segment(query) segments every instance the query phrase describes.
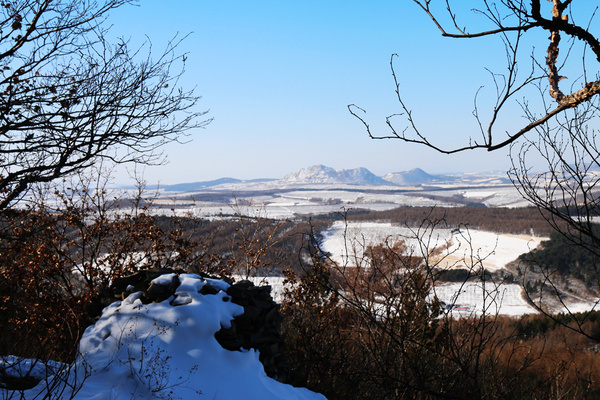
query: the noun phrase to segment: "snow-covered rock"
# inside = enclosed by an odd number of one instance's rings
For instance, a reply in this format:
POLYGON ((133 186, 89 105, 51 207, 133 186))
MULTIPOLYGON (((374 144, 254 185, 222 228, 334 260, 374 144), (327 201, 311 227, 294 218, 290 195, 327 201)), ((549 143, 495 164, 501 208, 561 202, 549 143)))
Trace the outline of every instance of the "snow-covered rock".
MULTIPOLYGON (((34 388, 24 392, 24 399, 42 398, 88 400, 163 399, 196 399, 200 398, 228 400, 235 399, 283 399, 324 400, 324 396, 302 388, 296 388, 267 377, 256 350, 228 351, 219 344, 213 335, 222 328, 229 328, 234 317, 245 312, 243 307, 233 303, 225 291, 229 285, 225 282, 205 279, 193 274, 180 274, 176 294, 158 303, 142 304, 140 292, 133 293, 123 300, 114 303, 104 309, 99 320, 85 331, 79 346, 80 353, 74 365, 57 375, 43 380, 34 388), (217 294, 200 294, 206 284, 216 289, 217 294)), ((155 279, 155 283, 168 286, 176 275, 168 274, 155 279)))

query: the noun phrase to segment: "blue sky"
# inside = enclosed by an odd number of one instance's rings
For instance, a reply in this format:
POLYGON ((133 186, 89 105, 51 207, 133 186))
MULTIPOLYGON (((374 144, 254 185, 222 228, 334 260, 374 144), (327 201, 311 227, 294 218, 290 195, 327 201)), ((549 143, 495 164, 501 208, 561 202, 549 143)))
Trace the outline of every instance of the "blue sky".
MULTIPOLYGON (((194 88, 201 97, 199 110, 207 110, 214 121, 205 128, 192 132, 189 144, 165 146, 169 164, 145 169, 145 177, 150 182, 173 183, 208 180, 228 176, 242 179, 279 178, 292 171, 315 164, 323 164, 337 169, 365 167, 378 175, 420 167, 430 173, 505 170, 510 166, 507 151, 500 151, 492 154, 482 151, 445 156, 423 147, 394 140, 369 140, 363 125, 347 111, 347 104, 356 104, 367 110, 365 117, 376 133, 387 133, 384 117, 399 111, 389 64, 391 53, 398 53, 396 66, 403 92, 423 127, 438 142, 464 144, 470 135, 478 135, 472 115, 474 94, 481 84, 492 84, 484 67, 501 67, 505 62, 504 50, 499 39, 457 40, 443 38, 427 16, 411 1, 305 0, 300 1, 284 0, 142 0, 138 7, 126 6, 111 14, 112 34, 130 38, 133 44, 148 38, 158 53, 173 36, 190 34, 180 46, 180 51, 188 53, 187 69, 181 85, 194 88)), ((122 171, 116 181, 124 179, 122 171)))

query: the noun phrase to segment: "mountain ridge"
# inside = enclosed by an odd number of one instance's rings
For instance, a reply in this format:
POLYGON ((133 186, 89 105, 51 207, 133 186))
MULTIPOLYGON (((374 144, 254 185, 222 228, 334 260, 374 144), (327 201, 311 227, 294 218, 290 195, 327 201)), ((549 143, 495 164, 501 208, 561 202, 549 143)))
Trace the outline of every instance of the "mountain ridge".
POLYGON ((287 184, 333 184, 380 185, 389 184, 389 182, 377 176, 364 167, 352 169, 346 169, 336 170, 330 167, 323 165, 313 165, 313 166, 297 170, 284 176, 280 181, 287 184))
POLYGON ((494 184, 511 184, 508 180, 497 173, 481 174, 468 173, 451 175, 432 175, 419 168, 414 168, 408 171, 392 172, 379 177, 366 168, 362 167, 350 169, 336 169, 321 164, 317 164, 306 168, 302 168, 287 174, 282 179, 252 179, 246 180, 227 177, 213 180, 163 185, 157 185, 155 189, 161 189, 167 192, 188 192, 218 188, 222 190, 221 185, 228 185, 232 187, 246 184, 254 186, 266 183, 268 187, 288 187, 312 185, 320 186, 325 185, 388 186, 408 187, 428 186, 460 182, 480 184, 487 182, 494 184))

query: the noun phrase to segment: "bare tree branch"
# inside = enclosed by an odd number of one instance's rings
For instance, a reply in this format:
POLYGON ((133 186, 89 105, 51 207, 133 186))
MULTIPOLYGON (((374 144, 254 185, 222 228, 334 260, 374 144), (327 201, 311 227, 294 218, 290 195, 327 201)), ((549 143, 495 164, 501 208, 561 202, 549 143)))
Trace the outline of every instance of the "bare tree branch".
MULTIPOLYGON (((482 139, 476 140, 470 137, 465 145, 458 144, 449 148, 443 147, 429 139, 429 135, 423 132, 415 120, 411 109, 401 96, 400 84, 394 68, 392 55, 391 67, 395 85, 395 89, 401 112, 387 116, 386 121, 391 134, 378 135, 373 132, 364 118, 365 110, 355 105, 349 105, 350 112, 362 122, 371 138, 378 139, 398 139, 410 143, 415 143, 429 147, 441 153, 448 154, 478 149, 492 151, 505 148, 542 125, 549 122, 569 109, 576 108, 596 97, 600 92, 600 80, 586 82, 579 88, 572 88, 570 93, 566 93, 559 85, 564 78, 559 71, 566 65, 570 55, 570 47, 559 64, 559 51, 562 44, 561 35, 571 39, 571 47, 576 41, 585 49, 590 48, 600 64, 600 41, 597 35, 590 31, 590 27, 596 28, 597 24, 578 25, 575 21, 568 21, 572 12, 566 13, 574 7, 572 1, 552 0, 551 16, 544 17, 540 0, 504 0, 500 2, 491 2, 483 0, 481 8, 470 10, 485 20, 493 28, 471 32, 459 22, 455 6, 461 6, 461 2, 445 1, 445 10, 433 8, 432 0, 413 0, 425 13, 445 37, 471 39, 487 36, 499 36, 503 41, 508 61, 505 72, 501 74, 492 73, 492 78, 496 87, 496 102, 490 113, 489 120, 484 122, 477 104, 473 113, 483 135, 482 139), (523 102, 517 97, 533 85, 538 85, 543 78, 548 78, 548 94, 556 103, 555 107, 546 109, 545 113, 530 121, 523 127, 512 132, 502 131, 502 136, 497 135, 498 128, 508 117, 501 115, 508 105, 523 102), (532 65, 531 72, 523 76, 518 74, 520 48, 522 39, 532 30, 541 30, 548 31, 550 35, 547 53, 543 62, 537 59, 534 52, 531 53, 532 65), (406 125, 400 129, 395 128, 391 120, 400 115, 406 119, 406 125), (543 70, 542 76, 533 72, 536 67, 543 70), (444 15, 449 27, 441 20, 444 15), (502 77, 503 83, 499 84, 497 77, 502 77)), ((586 67, 583 65, 581 76, 587 77, 586 67)), ((514 114, 509 119, 514 120, 514 114)))
POLYGON ((161 163, 160 149, 165 143, 181 140, 189 129, 203 126, 210 121, 201 119, 206 112, 195 110, 199 97, 179 87, 179 79, 185 70, 185 54, 178 54, 179 38, 174 38, 158 56, 154 55, 150 43, 131 49, 126 41, 111 43, 107 40, 107 28, 103 26, 107 13, 116 8, 128 4, 131 0, 106 0, 99 3, 89 0, 19 0, 0 8, 0 211, 18 199, 33 183, 46 182, 90 166, 100 158, 106 158, 119 162, 161 163))

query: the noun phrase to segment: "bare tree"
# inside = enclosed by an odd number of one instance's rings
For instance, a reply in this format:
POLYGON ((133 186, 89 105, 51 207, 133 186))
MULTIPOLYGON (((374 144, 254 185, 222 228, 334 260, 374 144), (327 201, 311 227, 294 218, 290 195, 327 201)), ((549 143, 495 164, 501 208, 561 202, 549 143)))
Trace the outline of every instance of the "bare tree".
MULTIPOLYGON (((600 213, 600 145, 594 123, 598 118, 599 99, 597 97, 582 105, 556 117, 554 123, 543 123, 535 128, 536 136, 511 147, 512 168, 508 172, 513 183, 522 196, 539 209, 552 226, 568 244, 584 251, 589 256, 586 265, 578 265, 578 275, 585 275, 586 290, 579 294, 585 297, 585 292, 590 291, 589 297, 596 297, 600 286, 600 230, 598 224, 600 213), (539 165, 540 161, 545 164, 542 170, 532 168, 532 165, 539 165)), ((548 266, 546 261, 537 259, 536 254, 532 254, 521 267, 527 275, 540 277, 541 287, 533 291, 525 284, 526 294, 538 310, 557 319, 546 310, 547 302, 558 302, 563 310, 570 314, 574 323, 567 327, 597 341, 597 335, 584 327, 588 314, 574 315, 564 300, 566 289, 573 284, 567 282, 555 269, 548 266)), ((599 304, 596 300, 591 310, 597 310, 599 304)))
MULTIPOLYGON (((375 399, 504 398, 527 398, 531 381, 545 382, 538 394, 545 398, 555 398, 547 384, 545 373, 535 372, 548 356, 543 341, 524 344, 516 322, 499 314, 507 282, 500 276, 486 273, 485 266, 491 253, 481 253, 473 245, 469 232, 465 227, 460 237, 463 247, 450 249, 437 230, 448 228, 444 220, 426 218, 418 226, 406 227, 405 234, 389 236, 371 244, 367 236, 351 238, 347 225, 343 233, 347 257, 330 257, 319 249, 317 237, 310 237, 308 242, 317 244, 317 250, 307 248, 311 256, 306 274, 298 282, 290 272, 283 308, 286 344, 290 344, 290 358, 304 381, 296 382, 324 392, 330 398, 357 399, 366 397, 375 399), (457 268, 467 271, 467 275, 451 284, 455 295, 442 297, 441 276, 457 268), (463 308, 456 304, 465 300, 461 293, 474 286, 481 297, 476 303, 463 308)), ((577 390, 578 382, 561 382, 557 381, 556 390, 577 390)))
POLYGON ((556 120, 555 124, 544 123, 536 128, 537 137, 527 140, 517 146, 512 146, 511 153, 512 167, 509 171, 509 175, 522 196, 540 209, 555 229, 580 245, 600 256, 600 233, 596 227, 600 213, 600 146, 596 131, 590 121, 598 118, 598 98, 582 106, 569 111, 556 120), (544 170, 536 172, 532 170, 531 164, 539 164, 540 159, 545 163, 544 170))
MULTIPOLYGON (((468 2, 453 1, 412 0, 431 20, 444 37, 475 40, 484 37, 497 37, 501 39, 507 62, 503 72, 490 71, 495 93, 490 110, 481 107, 480 92, 476 93, 473 115, 479 128, 479 137, 469 139, 466 144, 456 144, 446 149, 423 132, 403 96, 392 56, 391 66, 401 113, 388 116, 386 122, 392 133, 376 137, 360 113, 365 111, 354 105, 349 106, 350 112, 362 121, 372 139, 393 138, 426 146, 446 154, 477 149, 492 151, 510 147, 512 163, 509 175, 518 191, 542 212, 552 226, 575 246, 580 246, 600 257, 600 230, 597 223, 600 212, 600 145, 595 127, 600 113, 600 26, 595 18, 598 11, 597 2, 566 0, 482 0, 474 10, 468 2), (523 123, 515 130, 503 131, 506 122, 515 120, 514 104, 521 110, 523 123), (477 18, 470 19, 471 26, 465 27, 462 18, 470 11, 477 18), (541 42, 546 51, 536 51, 536 45, 541 42), (404 118, 405 124, 399 129, 397 119, 404 118), (545 170, 534 172, 541 164, 545 170), (570 86, 564 81, 568 73, 570 86)), ((549 271, 540 265, 542 280, 548 292, 569 312, 563 299, 564 290, 555 271, 549 271)), ((582 329, 585 316, 572 329, 592 337, 582 329)), ((536 305, 540 311, 547 312, 539 300, 536 305)), ((530 299, 537 296, 528 292, 530 299)))
POLYGON ((19 0, 1 3, 0 18, 0 210, 6 209, 28 190, 32 184, 50 181, 88 167, 100 158, 107 158, 118 163, 128 162, 157 163, 163 159, 157 149, 167 142, 180 140, 189 129, 205 125, 208 121, 201 118, 205 113, 195 110, 199 98, 192 92, 179 88, 179 79, 184 70, 185 56, 177 53, 178 39, 171 40, 164 52, 152 57, 150 44, 130 50, 127 42, 121 39, 114 43, 109 42, 105 20, 110 11, 134 1, 127 0, 19 0))
POLYGON ((547 3, 539 0, 524 1, 520 0, 482 1, 479 8, 469 10, 470 5, 459 1, 413 0, 428 16, 445 37, 464 39, 472 39, 489 36, 497 36, 503 41, 507 64, 504 73, 490 72, 496 91, 496 97, 490 113, 483 116, 478 106, 479 100, 476 93, 474 115, 480 130, 480 138, 470 138, 466 144, 445 148, 430 140, 428 135, 422 131, 401 93, 399 80, 394 69, 394 54, 391 61, 392 72, 396 87, 396 93, 402 112, 387 117, 386 122, 392 133, 385 135, 375 135, 361 114, 364 110, 354 105, 349 106, 349 111, 364 124, 370 137, 378 139, 396 138, 408 142, 421 144, 447 154, 475 149, 496 150, 506 147, 529 132, 582 105, 596 97, 600 92, 600 76, 589 76, 587 53, 591 52, 595 69, 600 65, 600 44, 598 33, 598 23, 593 21, 598 7, 588 2, 568 0, 553 0, 547 3), (514 101, 524 110, 527 120, 521 128, 513 132, 498 132, 502 127, 502 121, 515 119, 514 113, 505 113, 514 101), (547 31, 550 35, 546 54, 537 54, 533 42, 531 52, 524 52, 522 48, 528 39, 536 40, 535 31, 547 31), (483 21, 483 29, 472 32, 461 24, 460 16, 471 11, 483 21), (533 112, 529 97, 531 89, 539 89, 542 93, 541 111, 533 112), (567 91, 560 83, 565 77, 560 74, 564 69, 573 72, 577 78, 567 91), (400 129, 395 123, 396 117, 403 117, 405 122, 400 129), (530 69, 526 73, 519 69, 529 65, 530 69), (578 48, 582 57, 572 56, 578 48), (562 47, 563 52, 559 58, 559 51, 562 47), (524 56, 530 59, 521 60, 524 56))

